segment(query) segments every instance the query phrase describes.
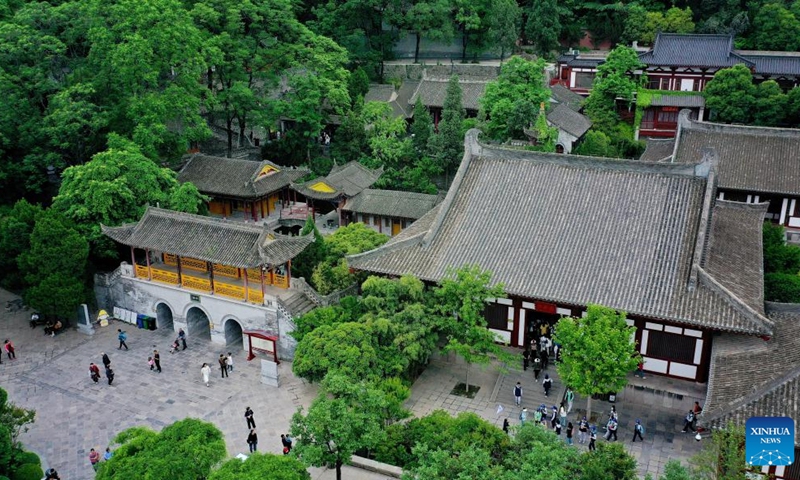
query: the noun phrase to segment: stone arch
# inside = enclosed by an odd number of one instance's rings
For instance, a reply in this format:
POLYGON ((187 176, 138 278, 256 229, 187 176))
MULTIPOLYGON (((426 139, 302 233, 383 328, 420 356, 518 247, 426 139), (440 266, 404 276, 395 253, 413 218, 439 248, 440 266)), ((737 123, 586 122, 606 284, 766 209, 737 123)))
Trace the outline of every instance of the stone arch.
POLYGON ((201 307, 192 305, 186 312, 186 317, 188 330, 187 334, 194 340, 211 340, 211 334, 210 317, 201 307))
POLYGON ((561 143, 557 143, 555 147, 555 152, 558 153, 562 153, 562 154, 566 152, 565 146, 561 143))
POLYGON ((155 307, 157 328, 162 329, 174 330, 174 317, 172 308, 166 301, 158 300, 155 307))
POLYGON ((236 319, 232 317, 223 320, 224 324, 224 330, 226 345, 229 348, 234 348, 239 350, 243 350, 243 329, 240 322, 236 319))

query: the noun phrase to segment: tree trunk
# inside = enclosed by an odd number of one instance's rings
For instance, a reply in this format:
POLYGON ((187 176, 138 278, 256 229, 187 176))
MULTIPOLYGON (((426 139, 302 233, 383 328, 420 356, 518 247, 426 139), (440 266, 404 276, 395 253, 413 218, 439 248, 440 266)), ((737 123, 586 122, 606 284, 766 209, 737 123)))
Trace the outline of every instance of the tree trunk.
POLYGON ((228 116, 226 120, 226 124, 227 128, 226 127, 227 139, 227 157, 231 159, 232 153, 232 139, 233 135, 232 124, 232 117, 228 116))
POLYGON ((467 34, 465 29, 464 28, 462 39, 462 62, 460 63, 467 63, 466 60, 467 40, 467 34))
POLYGON ((336 479, 338 480, 342 480, 342 476, 341 471, 342 463, 341 461, 337 459, 336 464, 336 479))
POLYGON ((242 115, 243 116, 238 116, 237 118, 239 125, 239 145, 237 146, 241 147, 242 145, 242 140, 245 139, 246 121, 245 117, 242 115))
POLYGON ((466 369, 466 373, 465 392, 468 393, 469 391, 469 376, 470 364, 468 361, 466 369))
POLYGON ((591 407, 592 395, 587 395, 587 412, 586 416, 589 422, 593 421, 592 420, 591 415, 591 407))
POLYGON ((420 46, 421 40, 421 36, 420 32, 416 32, 416 37, 414 63, 418 63, 419 48, 420 46))

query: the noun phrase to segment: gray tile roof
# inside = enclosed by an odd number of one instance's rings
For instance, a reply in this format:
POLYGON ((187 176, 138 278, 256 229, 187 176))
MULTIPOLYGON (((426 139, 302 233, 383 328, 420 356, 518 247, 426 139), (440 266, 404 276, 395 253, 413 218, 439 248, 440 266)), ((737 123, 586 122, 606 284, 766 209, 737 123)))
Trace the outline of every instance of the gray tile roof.
MULTIPOLYGON (((725 333, 714 339, 707 395, 703 415, 698 419, 701 424, 711 427, 721 427, 731 422, 742 426, 751 416, 787 416, 800 419, 800 310, 797 305, 777 304, 767 304, 769 318, 774 322, 774 335, 767 341, 760 338, 725 333)), ((795 444, 800 446, 800 430, 796 430, 795 444)))
POLYGON ((281 265, 300 253, 314 240, 312 235, 293 237, 276 234, 263 226, 178 212, 153 207, 149 207, 138 222, 115 227, 101 226, 103 233, 110 238, 121 244, 200 259, 206 261, 242 268, 250 268, 262 265, 281 265))
MULTIPOLYGON (((508 294, 569 305, 603 304, 633 314, 714 329, 753 333, 769 333, 772 325, 702 267, 695 257, 696 244, 704 245, 705 223, 700 220, 714 213, 709 211, 714 193, 703 177, 694 176, 694 166, 626 161, 489 148, 467 139, 468 152, 443 203, 382 247, 348 259, 352 268, 389 275, 410 273, 425 280, 440 281, 449 268, 475 263, 493 272, 493 281, 503 284, 508 294), (696 288, 688 289, 689 281, 696 276, 696 288)), ((729 232, 717 229, 713 248, 728 242, 719 237, 729 232)), ((753 235, 748 229, 737 234, 753 235)))
POLYGON ((573 68, 595 68, 599 65, 605 62, 608 52, 596 52, 589 54, 563 54, 558 57, 557 61, 573 68))
POLYGON ((383 172, 383 169, 371 170, 356 161, 351 161, 343 165, 334 165, 327 177, 317 178, 301 184, 292 184, 292 188, 309 198, 321 200, 330 200, 342 197, 353 197, 376 182, 383 172), (321 182, 334 190, 332 192, 320 191, 311 188, 321 182))
POLYGON ((725 68, 741 63, 751 67, 754 63, 733 52, 733 36, 729 35, 709 34, 683 34, 659 33, 651 50, 639 55, 640 61, 649 66, 673 66, 696 67, 725 68))
POLYGON ((573 92, 561 84, 556 84, 549 87, 551 92, 551 99, 557 103, 566 105, 571 109, 577 112, 581 112, 585 99, 586 98, 574 92, 573 92))
POLYGON ((651 101, 651 106, 667 106, 691 108, 705 107, 705 99, 701 94, 697 93, 695 94, 686 92, 686 94, 677 95, 673 94, 654 94, 651 101))
POLYGON ((393 85, 371 84, 369 90, 364 98, 364 102, 378 102, 387 103, 391 108, 394 117, 411 118, 413 111, 413 104, 409 109, 408 100, 416 88, 418 82, 407 81, 400 89, 396 90, 393 85))
POLYGON ((366 189, 357 195, 347 200, 342 210, 366 214, 411 219, 417 220, 433 208, 442 199, 437 195, 423 194, 419 193, 388 190, 366 189))
POLYGON ((702 158, 704 148, 715 148, 719 158, 719 188, 744 191, 793 195, 800 195, 800 129, 754 127, 738 126, 693 121, 680 117, 675 162, 693 163, 702 158))
MULTIPOLYGON (((428 107, 435 107, 442 108, 444 104, 449 78, 424 78, 420 82, 418 87, 408 102, 412 109, 418 97, 421 97, 424 105, 428 107)), ((480 108, 480 100, 484 94, 486 86, 493 79, 481 77, 461 77, 458 81, 462 91, 462 104, 464 109, 477 110, 480 108)))
POLYGON ((564 104, 558 104, 552 108, 550 112, 547 113, 546 118, 548 122, 557 128, 563 130, 572 135, 578 138, 582 137, 585 132, 593 125, 589 118, 574 110, 564 104))
POLYGON ((293 182, 309 173, 307 169, 280 166, 268 161, 255 161, 195 154, 191 157, 178 174, 178 181, 183 182, 192 182, 202 193, 214 196, 221 196, 251 199, 261 198, 273 192, 278 191, 288 186, 293 182), (268 165, 279 171, 269 175, 258 177, 263 168, 268 165))
POLYGON ((665 139, 645 138, 646 148, 639 160, 651 162, 666 161, 670 160, 673 153, 675 142, 674 138, 665 139))
POLYGON ((743 50, 737 50, 736 53, 754 63, 754 73, 758 75, 779 76, 800 76, 800 52, 751 51, 743 50))

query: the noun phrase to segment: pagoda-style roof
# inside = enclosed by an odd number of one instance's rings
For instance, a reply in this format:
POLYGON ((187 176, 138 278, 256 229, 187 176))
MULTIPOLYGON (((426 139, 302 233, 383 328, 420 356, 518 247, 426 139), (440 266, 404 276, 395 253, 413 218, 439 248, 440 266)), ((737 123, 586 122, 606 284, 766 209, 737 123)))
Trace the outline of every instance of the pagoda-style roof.
POLYGON ((179 173, 177 178, 181 182, 192 182, 200 192, 209 195, 248 199, 257 199, 281 190, 309 173, 307 169, 280 166, 272 162, 265 160, 259 162, 250 160, 195 154, 189 160, 179 173))
POLYGON ((640 61, 648 66, 684 67, 726 68, 742 63, 751 69, 755 63, 734 52, 734 39, 732 35, 724 34, 692 34, 658 33, 652 49, 639 55, 640 61))
POLYGON ((116 227, 101 226, 103 233, 110 238, 124 245, 167 253, 240 268, 250 268, 266 265, 281 265, 299 254, 314 240, 312 235, 291 237, 275 233, 265 226, 178 212, 153 207, 149 207, 138 222, 126 224, 116 227))
POLYGON ((435 283, 445 278, 449 269, 474 264, 492 272, 492 279, 510 295, 566 305, 602 304, 634 315, 709 329, 752 334, 771 334, 772 324, 763 314, 761 248, 739 248, 760 243, 765 203, 744 208, 715 200, 714 180, 716 159, 711 154, 701 163, 693 165, 617 160, 490 147, 478 142, 476 129, 467 134, 465 157, 443 202, 383 246, 347 259, 351 268, 388 275, 410 274, 435 283), (740 271, 730 271, 742 264, 740 271))
POLYGON ((432 209, 442 199, 437 195, 425 194, 410 192, 374 189, 366 189, 357 195, 347 200, 342 210, 371 215, 411 219, 416 220, 432 209))
POLYGON ((800 129, 756 127, 720 124, 691 120, 685 112, 680 113, 674 161, 678 163, 693 163, 698 161, 709 148, 715 149, 719 157, 719 188, 739 191, 769 193, 785 195, 800 195, 800 129))
POLYGON ((341 198, 350 198, 360 193, 375 183, 383 172, 383 168, 372 170, 355 161, 351 161, 343 165, 334 165, 329 174, 325 177, 317 178, 301 184, 291 184, 293 189, 309 198, 319 200, 333 200, 341 198))

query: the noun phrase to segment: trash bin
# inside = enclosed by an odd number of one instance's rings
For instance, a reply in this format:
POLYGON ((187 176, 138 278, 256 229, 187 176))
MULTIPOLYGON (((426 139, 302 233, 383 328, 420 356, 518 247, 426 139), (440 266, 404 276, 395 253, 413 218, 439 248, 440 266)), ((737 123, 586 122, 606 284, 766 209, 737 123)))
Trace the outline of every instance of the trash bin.
POLYGON ((145 316, 140 314, 139 316, 138 314, 136 320, 137 328, 141 329, 146 327, 144 327, 144 322, 145 316))
POLYGON ((156 330, 157 326, 156 325, 156 319, 152 317, 147 317, 148 323, 148 329, 151 330, 156 330))

